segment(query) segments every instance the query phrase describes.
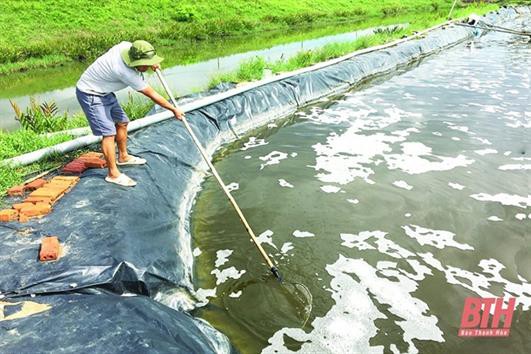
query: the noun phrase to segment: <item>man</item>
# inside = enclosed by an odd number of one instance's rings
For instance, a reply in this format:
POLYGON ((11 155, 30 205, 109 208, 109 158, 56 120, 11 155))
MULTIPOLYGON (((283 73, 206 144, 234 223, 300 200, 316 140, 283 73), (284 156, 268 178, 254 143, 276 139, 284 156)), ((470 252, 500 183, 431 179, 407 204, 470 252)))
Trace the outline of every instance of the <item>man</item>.
POLYGON ((173 112, 177 119, 182 119, 184 113, 179 107, 175 107, 146 83, 142 74, 149 69, 156 70, 163 58, 157 55, 152 45, 144 40, 138 40, 132 43, 128 42, 122 42, 112 48, 90 65, 82 75, 76 85, 76 96, 85 114, 94 135, 102 137, 102 151, 107 162, 108 169, 107 182, 129 187, 135 186, 136 182, 118 170, 118 166, 131 165, 142 165, 146 163, 145 159, 128 154, 127 149, 127 127, 129 119, 117 101, 114 92, 125 88, 130 87, 150 98, 154 103, 173 112), (118 160, 116 160, 116 143, 118 147, 118 160))

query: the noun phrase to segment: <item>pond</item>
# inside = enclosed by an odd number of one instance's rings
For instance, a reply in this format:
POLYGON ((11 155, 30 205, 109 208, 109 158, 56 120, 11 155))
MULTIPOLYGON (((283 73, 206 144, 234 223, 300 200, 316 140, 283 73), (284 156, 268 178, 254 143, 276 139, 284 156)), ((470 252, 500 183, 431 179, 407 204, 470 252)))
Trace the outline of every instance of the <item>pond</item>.
POLYGON ((286 279, 286 287, 273 280, 238 218, 213 178, 205 180, 192 214, 196 286, 205 303, 196 313, 227 335, 241 353, 276 353, 299 352, 311 353, 424 352, 428 353, 529 352, 531 289, 531 177, 531 100, 530 79, 531 45, 516 36, 491 33, 473 42, 462 44, 384 78, 374 80, 340 97, 332 97, 255 131, 219 151, 214 162, 262 243, 286 279), (516 306, 509 339, 457 337, 465 297, 502 297, 516 297, 516 306))

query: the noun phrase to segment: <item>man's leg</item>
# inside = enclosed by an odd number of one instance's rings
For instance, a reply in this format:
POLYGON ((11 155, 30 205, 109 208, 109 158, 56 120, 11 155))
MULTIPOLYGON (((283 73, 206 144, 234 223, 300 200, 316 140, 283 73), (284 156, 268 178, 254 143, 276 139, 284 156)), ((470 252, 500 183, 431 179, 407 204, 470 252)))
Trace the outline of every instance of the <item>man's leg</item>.
POLYGON ((116 178, 121 174, 117 167, 116 162, 116 155, 115 136, 104 136, 101 143, 102 149, 108 168, 108 176, 112 178, 116 178))
POLYGON ((127 150, 127 123, 118 123, 114 126, 116 126, 116 142, 118 146, 119 158, 118 158, 120 162, 124 162, 128 160, 129 156, 127 150))

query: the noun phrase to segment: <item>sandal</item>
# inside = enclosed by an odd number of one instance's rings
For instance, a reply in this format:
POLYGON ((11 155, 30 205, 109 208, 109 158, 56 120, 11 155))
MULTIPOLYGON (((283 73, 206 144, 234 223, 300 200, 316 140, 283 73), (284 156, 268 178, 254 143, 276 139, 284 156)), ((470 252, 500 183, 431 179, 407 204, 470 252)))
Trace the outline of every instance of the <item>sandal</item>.
POLYGON ((128 160, 123 162, 117 161, 116 160, 116 164, 119 166, 130 165, 141 165, 146 164, 147 161, 145 159, 131 155, 129 155, 129 159, 128 160))
POLYGON ((114 178, 109 177, 108 175, 104 180, 110 183, 113 183, 121 186, 128 187, 132 187, 136 186, 136 182, 126 175, 122 173, 118 177, 114 178))

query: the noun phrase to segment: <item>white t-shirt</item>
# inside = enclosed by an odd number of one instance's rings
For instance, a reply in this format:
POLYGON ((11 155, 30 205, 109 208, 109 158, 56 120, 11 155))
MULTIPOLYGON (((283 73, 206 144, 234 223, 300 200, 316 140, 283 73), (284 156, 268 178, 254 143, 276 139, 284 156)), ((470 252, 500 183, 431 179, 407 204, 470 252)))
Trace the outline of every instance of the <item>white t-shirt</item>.
POLYGON ((81 76, 76 86, 81 91, 90 94, 103 95, 123 89, 128 86, 137 91, 143 90, 148 86, 141 73, 126 65, 121 56, 122 51, 131 47, 132 43, 124 41, 112 47, 89 66, 81 76))

